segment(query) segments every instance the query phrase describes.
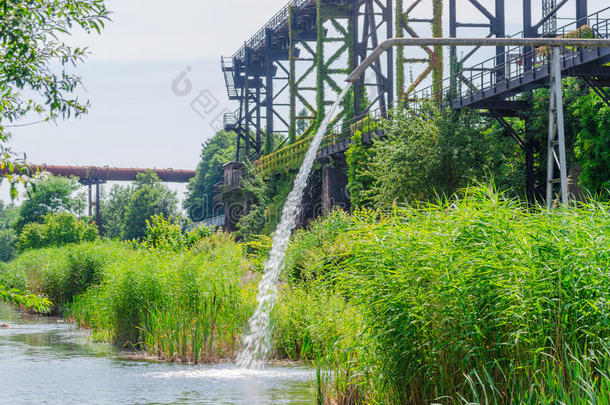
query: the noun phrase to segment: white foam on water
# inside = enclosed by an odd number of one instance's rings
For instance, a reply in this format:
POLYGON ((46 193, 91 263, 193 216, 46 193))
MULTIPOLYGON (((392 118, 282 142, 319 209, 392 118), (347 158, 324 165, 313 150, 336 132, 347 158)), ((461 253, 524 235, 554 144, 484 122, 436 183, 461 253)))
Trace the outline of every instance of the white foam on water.
POLYGON ((285 255, 291 234, 294 229, 301 204, 304 190, 323 138, 330 123, 336 114, 341 102, 351 87, 349 83, 344 89, 330 109, 321 124, 310 145, 300 169, 295 179, 292 190, 288 196, 282 211, 280 222, 273 237, 272 248, 268 259, 265 264, 263 277, 258 287, 258 293, 257 297, 258 307, 249 322, 249 332, 243 339, 243 349, 237 358, 237 365, 242 368, 249 369, 258 369, 262 367, 271 350, 271 337, 270 314, 277 300, 277 287, 280 275, 285 262, 285 255))
POLYGON ((315 373, 311 370, 295 368, 276 368, 254 369, 247 369, 239 367, 223 368, 214 368, 187 369, 145 373, 144 377, 163 379, 191 379, 214 380, 220 381, 225 380, 264 380, 268 379, 272 380, 305 381, 310 381, 315 373))

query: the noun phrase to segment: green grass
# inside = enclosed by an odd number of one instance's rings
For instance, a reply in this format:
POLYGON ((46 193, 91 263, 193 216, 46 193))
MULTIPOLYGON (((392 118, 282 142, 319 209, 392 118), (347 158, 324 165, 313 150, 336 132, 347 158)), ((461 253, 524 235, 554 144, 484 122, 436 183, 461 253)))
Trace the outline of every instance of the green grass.
POLYGON ((255 284, 241 282, 249 270, 242 254, 242 247, 228 239, 202 248, 203 241, 194 250, 176 253, 155 251, 129 251, 128 255, 106 267, 102 282, 76 298, 67 313, 83 326, 91 327, 102 339, 114 341, 121 345, 142 348, 150 354, 166 360, 198 362, 232 358, 239 345, 239 338, 249 315, 253 312, 255 284))
MULTIPOLYGON (((320 404, 429 404, 499 404, 526 403, 604 404, 610 402, 610 205, 595 203, 550 212, 530 208, 484 188, 474 188, 457 198, 424 207, 394 208, 389 212, 359 211, 350 215, 337 211, 296 233, 290 246, 277 305, 272 315, 274 359, 306 360, 317 367, 316 393, 320 404)), ((144 349, 150 354, 169 361, 207 362, 233 358, 241 343, 240 338, 254 307, 260 268, 266 254, 267 239, 262 238, 245 247, 225 236, 215 235, 198 242, 192 249, 178 252, 138 249, 123 243, 101 243, 26 252, 0 270, 0 284, 53 297, 57 310, 94 331, 96 338, 144 349)))
MULTIPOLYGON (((348 345, 319 360, 323 368, 332 368, 341 381, 342 389, 332 389, 332 381, 325 384, 335 398, 353 398, 344 402, 395 403, 561 403, 588 403, 586 398, 605 398, 609 381, 606 371, 610 333, 610 221, 608 205, 594 204, 549 213, 543 210, 529 211, 518 201, 506 200, 486 189, 478 188, 467 192, 466 197, 419 209, 398 209, 375 220, 353 216, 344 220, 344 230, 318 244, 311 244, 312 235, 294 238, 312 252, 339 251, 341 260, 313 260, 298 246, 291 247, 299 260, 288 269, 314 268, 318 280, 339 295, 364 318, 354 345, 348 345)), ((317 224, 313 227, 328 235, 324 226, 317 224)), ((329 221, 337 221, 336 214, 329 221)))

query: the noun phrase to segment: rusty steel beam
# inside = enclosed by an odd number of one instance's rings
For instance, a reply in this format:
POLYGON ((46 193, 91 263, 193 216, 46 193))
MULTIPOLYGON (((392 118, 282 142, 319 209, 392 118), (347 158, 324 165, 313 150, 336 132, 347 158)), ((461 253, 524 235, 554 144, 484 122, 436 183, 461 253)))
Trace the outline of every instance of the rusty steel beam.
POLYGON ((20 173, 6 169, 0 170, 0 175, 17 174, 33 174, 39 172, 47 172, 57 176, 66 177, 76 177, 82 180, 89 180, 97 182, 115 181, 122 182, 132 181, 136 180, 137 174, 149 171, 155 172, 162 182, 177 183, 186 183, 195 176, 196 171, 192 170, 156 169, 126 168, 109 167, 81 166, 41 165, 31 164, 26 166, 27 170, 20 173))

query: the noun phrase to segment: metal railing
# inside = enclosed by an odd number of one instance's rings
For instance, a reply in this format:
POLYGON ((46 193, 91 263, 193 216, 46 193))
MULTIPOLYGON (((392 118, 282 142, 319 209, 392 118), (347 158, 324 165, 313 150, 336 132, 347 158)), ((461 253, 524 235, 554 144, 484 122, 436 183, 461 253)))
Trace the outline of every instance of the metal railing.
POLYGON ((223 126, 226 132, 227 131, 228 131, 236 129, 238 122, 238 111, 236 111, 232 113, 225 113, 223 116, 223 126))
POLYGON ((283 25, 288 23, 290 8, 293 7, 297 8, 310 3, 315 0, 291 0, 276 14, 258 31, 235 53, 233 57, 239 59, 245 59, 245 52, 246 48, 256 49, 264 44, 266 32, 267 29, 276 30, 283 25))
MULTIPOLYGON (((492 91, 500 85, 520 80, 526 74, 530 72, 538 73, 548 71, 550 51, 548 47, 531 48, 519 47, 512 47, 502 54, 494 56, 473 66, 461 70, 455 74, 444 79, 442 85, 444 98, 451 101, 466 100, 473 97, 477 93, 492 91), (504 63, 497 63, 502 59, 504 63)), ((610 38, 610 6, 590 15, 585 19, 586 24, 579 28, 579 21, 573 21, 555 30, 549 36, 559 38, 587 39, 589 38, 606 39, 610 38)), ((571 60, 575 60, 587 52, 594 52, 594 50, 564 46, 561 50, 562 66, 571 60)), ((442 96, 434 91, 432 85, 413 93, 416 99, 426 99, 442 96)))

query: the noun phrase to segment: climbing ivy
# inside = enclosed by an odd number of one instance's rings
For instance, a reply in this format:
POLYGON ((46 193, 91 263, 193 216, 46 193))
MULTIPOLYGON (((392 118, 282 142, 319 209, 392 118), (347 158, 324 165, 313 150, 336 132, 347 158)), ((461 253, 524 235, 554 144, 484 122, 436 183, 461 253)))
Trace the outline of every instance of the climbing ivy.
POLYGON ((289 56, 290 70, 289 81, 290 103, 290 115, 289 138, 289 143, 294 143, 296 140, 296 95, 297 91, 296 78, 295 43, 294 40, 294 6, 289 6, 289 15, 288 19, 289 29, 289 56))
POLYGON ((315 130, 317 130, 325 117, 325 96, 324 79, 327 73, 324 57, 324 46, 325 30, 323 25, 325 18, 322 5, 320 1, 316 1, 317 23, 317 32, 316 55, 316 107, 317 109, 315 125, 315 130))
POLYGON ((362 131, 355 131, 352 137, 352 142, 349 148, 345 153, 348 169, 347 173, 348 181, 348 188, 350 195, 351 205, 355 208, 366 207, 370 205, 370 200, 363 191, 368 190, 372 187, 373 179, 368 168, 371 163, 374 154, 369 145, 362 144, 362 131))
MULTIPOLYGON (((442 96, 443 86, 443 67, 444 65, 443 46, 435 46, 434 49, 433 68, 432 72, 433 92, 439 100, 442 96)), ((443 11, 443 0, 433 0, 433 13, 432 36, 435 38, 443 38, 443 33, 442 17, 443 11)))

